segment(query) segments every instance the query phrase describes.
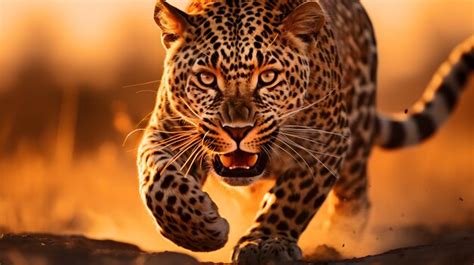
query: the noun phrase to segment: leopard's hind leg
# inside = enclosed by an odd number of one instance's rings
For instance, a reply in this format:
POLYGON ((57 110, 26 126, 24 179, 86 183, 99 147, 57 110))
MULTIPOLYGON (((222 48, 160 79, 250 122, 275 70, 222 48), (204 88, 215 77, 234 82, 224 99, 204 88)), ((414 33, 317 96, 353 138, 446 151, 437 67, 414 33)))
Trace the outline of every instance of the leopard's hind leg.
POLYGON ((329 245, 346 254, 355 254, 358 250, 368 222, 370 210, 370 203, 368 191, 367 158, 358 157, 356 154, 364 151, 362 147, 357 150, 354 150, 354 154, 353 158, 349 157, 344 163, 340 178, 336 183, 333 189, 332 196, 329 200, 329 212, 330 216, 327 221, 325 227, 325 231, 328 235, 327 240, 329 245))
POLYGON ((354 86, 353 91, 357 91, 356 95, 352 103, 352 107, 357 108, 357 111, 351 112, 350 117, 351 137, 349 150, 346 154, 340 173, 340 177, 334 187, 329 207, 330 217, 326 227, 329 234, 330 244, 335 247, 346 245, 345 251, 350 250, 351 242, 359 244, 367 225, 369 215, 370 205, 368 190, 369 186, 368 173, 368 161, 377 131, 376 124, 375 93, 375 79, 371 77, 366 80, 373 80, 361 86, 354 86), (363 89, 364 93, 360 93, 363 89))

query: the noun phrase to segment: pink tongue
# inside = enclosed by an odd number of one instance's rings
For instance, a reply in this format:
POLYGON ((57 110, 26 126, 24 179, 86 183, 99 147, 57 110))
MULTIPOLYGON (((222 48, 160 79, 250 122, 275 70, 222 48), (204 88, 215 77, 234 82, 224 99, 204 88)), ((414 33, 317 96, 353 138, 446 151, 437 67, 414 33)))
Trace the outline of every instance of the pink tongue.
POLYGON ((222 163, 226 168, 249 168, 253 167, 256 163, 258 159, 258 155, 256 154, 249 153, 239 150, 236 151, 228 154, 222 155, 219 156, 222 163))

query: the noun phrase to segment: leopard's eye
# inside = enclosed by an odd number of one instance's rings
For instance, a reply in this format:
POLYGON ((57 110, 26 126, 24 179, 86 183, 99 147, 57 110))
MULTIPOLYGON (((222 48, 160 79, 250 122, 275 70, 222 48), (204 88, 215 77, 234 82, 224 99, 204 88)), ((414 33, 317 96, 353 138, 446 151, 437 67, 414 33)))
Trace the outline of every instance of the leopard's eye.
POLYGON ((203 86, 210 87, 214 86, 216 81, 216 76, 213 74, 209 72, 203 71, 204 72, 199 72, 197 75, 198 80, 203 86))
POLYGON ((262 72, 259 77, 259 84, 262 88, 262 86, 267 86, 275 82, 278 76, 278 72, 275 70, 268 70, 263 72, 262 72))

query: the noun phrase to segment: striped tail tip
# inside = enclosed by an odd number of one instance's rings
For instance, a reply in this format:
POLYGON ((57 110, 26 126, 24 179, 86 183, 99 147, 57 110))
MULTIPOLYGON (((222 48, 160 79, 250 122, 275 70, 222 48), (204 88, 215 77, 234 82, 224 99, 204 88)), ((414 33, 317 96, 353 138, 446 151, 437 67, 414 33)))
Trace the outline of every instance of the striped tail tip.
POLYGON ((378 114, 377 119, 377 132, 376 144, 384 148, 391 149, 414 145, 424 141, 434 134, 449 117, 457 104, 461 94, 468 84, 471 76, 474 72, 474 36, 471 37, 458 46, 451 54, 446 62, 437 71, 423 95, 421 99, 406 114, 398 114, 389 116, 378 114))

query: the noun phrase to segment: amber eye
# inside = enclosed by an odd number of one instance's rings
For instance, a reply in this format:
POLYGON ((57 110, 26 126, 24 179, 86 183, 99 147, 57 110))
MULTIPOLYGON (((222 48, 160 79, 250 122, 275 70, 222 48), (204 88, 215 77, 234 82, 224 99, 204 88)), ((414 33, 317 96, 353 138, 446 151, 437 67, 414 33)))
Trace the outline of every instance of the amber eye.
POLYGON ((216 76, 213 74, 212 73, 203 71, 204 72, 199 72, 197 75, 198 80, 201 84, 202 85, 208 87, 214 86, 216 81, 216 76))
POLYGON ((267 86, 275 82, 277 78, 278 74, 277 71, 273 70, 268 70, 263 72, 262 72, 259 77, 259 85, 262 86, 267 86))

